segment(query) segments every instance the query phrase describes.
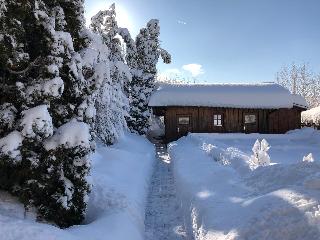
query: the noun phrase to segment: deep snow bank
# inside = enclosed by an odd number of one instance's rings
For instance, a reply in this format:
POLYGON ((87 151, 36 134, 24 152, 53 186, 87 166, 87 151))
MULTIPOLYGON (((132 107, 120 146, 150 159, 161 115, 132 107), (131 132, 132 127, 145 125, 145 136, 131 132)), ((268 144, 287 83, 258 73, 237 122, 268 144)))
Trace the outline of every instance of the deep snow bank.
POLYGON ((144 212, 149 183, 155 158, 155 153, 154 146, 144 138, 131 134, 127 134, 116 144, 110 147, 99 147, 92 158, 92 166, 91 177, 93 188, 90 197, 86 222, 84 225, 76 226, 63 230, 47 224, 36 223, 33 215, 24 216, 23 206, 6 193, 0 192, 0 240, 41 240, 45 239, 56 240, 103 240, 107 239, 118 240, 142 240, 144 235, 144 212))
POLYGON ((175 176, 177 187, 185 212, 185 217, 190 227, 189 231, 193 231, 195 239, 230 240, 234 239, 263 240, 286 240, 291 239, 299 240, 304 239, 313 240, 320 239, 320 162, 320 149, 319 132, 307 128, 284 135, 264 135, 254 134, 250 135, 238 134, 191 134, 170 145, 170 153, 174 163, 175 176), (262 167, 252 170, 249 163, 252 146, 257 138, 266 138, 271 146, 270 153, 272 165, 266 167, 262 167), (311 152, 314 156, 316 161, 312 163, 302 161, 302 157, 311 152))

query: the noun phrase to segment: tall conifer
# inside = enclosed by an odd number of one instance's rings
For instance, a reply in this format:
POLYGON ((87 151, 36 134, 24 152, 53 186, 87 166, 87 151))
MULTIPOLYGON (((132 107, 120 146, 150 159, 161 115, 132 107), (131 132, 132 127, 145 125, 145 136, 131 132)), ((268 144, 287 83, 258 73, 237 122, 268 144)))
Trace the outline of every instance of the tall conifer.
POLYGON ((0 106, 0 172, 0 186, 18 195, 27 206, 35 206, 39 214, 39 218, 54 222, 61 227, 65 227, 79 223, 83 220, 86 207, 87 196, 90 189, 86 179, 90 168, 88 156, 92 148, 89 124, 93 121, 94 116, 88 113, 92 107, 89 103, 94 101, 93 96, 95 85, 85 77, 81 53, 86 49, 86 40, 84 36, 83 7, 83 1, 71 1, 63 0, 59 1, 39 0, 31 1, 25 0, 9 1, 1 5, 0 28, 0 48, 4 50, 0 54, 0 89, 1 93, 0 106))

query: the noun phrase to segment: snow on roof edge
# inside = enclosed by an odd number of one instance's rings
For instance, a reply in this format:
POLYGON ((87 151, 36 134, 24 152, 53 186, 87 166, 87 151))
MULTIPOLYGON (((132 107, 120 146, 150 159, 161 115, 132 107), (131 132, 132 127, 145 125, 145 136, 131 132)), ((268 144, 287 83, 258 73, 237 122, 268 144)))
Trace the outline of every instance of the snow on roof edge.
POLYGON ((305 98, 300 95, 296 94, 291 94, 291 95, 293 99, 293 105, 297 107, 302 107, 300 108, 308 109, 308 107, 309 107, 307 102, 306 102, 305 98))

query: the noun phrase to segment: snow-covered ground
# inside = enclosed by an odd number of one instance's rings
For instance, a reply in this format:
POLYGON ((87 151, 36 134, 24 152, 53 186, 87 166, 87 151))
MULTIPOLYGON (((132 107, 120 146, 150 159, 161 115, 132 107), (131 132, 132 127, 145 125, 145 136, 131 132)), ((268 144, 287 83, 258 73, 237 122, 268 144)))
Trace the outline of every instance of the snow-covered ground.
POLYGON ((127 134, 116 144, 110 147, 99 147, 92 158, 92 176, 91 176, 93 187, 90 197, 87 217, 84 225, 76 226, 63 230, 48 224, 35 222, 35 217, 32 213, 24 214, 24 209, 22 205, 18 203, 16 199, 4 192, 0 192, 0 240, 76 240, 103 240, 107 239, 118 240, 140 240, 144 239, 144 222, 146 201, 149 184, 154 164, 155 156, 154 146, 149 142, 145 138, 131 134, 127 134))
POLYGON ((320 132, 308 128, 300 130, 296 130, 284 135, 234 134, 191 134, 171 144, 169 151, 174 164, 174 171, 177 188, 183 206, 185 221, 189 223, 189 231, 194 233, 195 239, 226 240, 238 239, 255 240, 300 240, 304 239, 313 240, 320 239, 320 132), (269 152, 272 163, 268 166, 255 168, 249 160, 252 154, 251 149, 256 140, 265 138, 271 146, 269 152), (314 162, 303 161, 303 156, 313 153, 314 162))

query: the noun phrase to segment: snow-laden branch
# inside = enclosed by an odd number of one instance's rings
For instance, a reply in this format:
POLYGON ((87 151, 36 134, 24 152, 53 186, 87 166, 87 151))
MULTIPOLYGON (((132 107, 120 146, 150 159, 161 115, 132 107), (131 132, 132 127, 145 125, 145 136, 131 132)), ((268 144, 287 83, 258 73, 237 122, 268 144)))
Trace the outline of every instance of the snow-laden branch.
POLYGON ((167 51, 161 48, 159 48, 160 55, 162 59, 165 64, 170 64, 172 59, 171 56, 171 54, 167 51))
POLYGON ((30 70, 35 67, 39 67, 40 65, 38 64, 41 57, 39 57, 41 56, 37 57, 34 61, 30 63, 28 67, 27 67, 23 70, 18 71, 10 69, 8 65, 7 67, 7 70, 12 74, 16 75, 20 75, 25 74, 30 70))

